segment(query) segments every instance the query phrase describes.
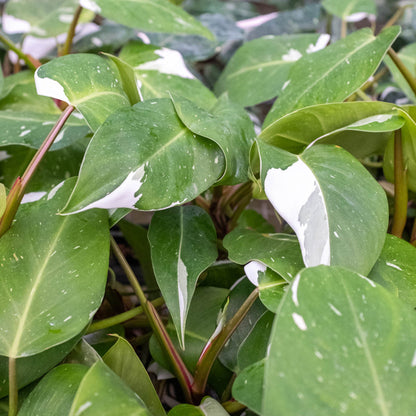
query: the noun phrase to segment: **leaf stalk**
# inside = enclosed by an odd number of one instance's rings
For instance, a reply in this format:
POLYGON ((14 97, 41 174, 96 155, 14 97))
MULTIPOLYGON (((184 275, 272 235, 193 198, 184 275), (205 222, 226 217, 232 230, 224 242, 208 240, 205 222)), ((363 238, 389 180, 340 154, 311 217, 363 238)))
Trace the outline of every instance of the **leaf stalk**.
POLYGON ((8 49, 14 52, 19 58, 23 60, 28 67, 29 68, 34 71, 36 70, 39 65, 41 64, 37 62, 35 66, 35 64, 31 58, 27 55, 20 49, 9 39, 1 32, 0 33, 0 42, 5 45, 8 49))

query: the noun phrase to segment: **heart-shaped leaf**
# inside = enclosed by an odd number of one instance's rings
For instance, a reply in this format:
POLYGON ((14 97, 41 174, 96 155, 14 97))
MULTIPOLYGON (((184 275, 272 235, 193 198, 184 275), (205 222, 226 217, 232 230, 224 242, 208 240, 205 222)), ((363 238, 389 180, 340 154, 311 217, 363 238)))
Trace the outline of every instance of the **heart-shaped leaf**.
POLYGON ((397 299, 385 289, 359 274, 340 267, 320 266, 303 270, 293 282, 282 303, 273 327, 268 357, 266 361, 262 415, 267 416, 311 414, 326 416, 335 414, 377 416, 384 415, 411 414, 416 404, 416 398, 412 393, 416 381, 415 344, 416 318, 411 308, 397 299))
POLYGON ((73 54, 54 59, 38 68, 35 74, 35 81, 38 94, 63 101, 76 107, 94 132, 99 127, 111 113, 122 107, 130 107, 130 102, 122 87, 120 75, 116 66, 111 60, 93 54, 73 54))
POLYGON ((300 155, 295 155, 260 141, 258 143, 261 162, 261 176, 266 195, 276 210, 281 215, 297 234, 305 266, 309 267, 321 264, 334 265, 341 265, 363 274, 367 274, 375 263, 383 247, 388 223, 388 209, 386 196, 383 190, 370 174, 351 154, 339 147, 327 145, 317 145, 307 149, 300 155))
POLYGON ((119 0, 115 2, 111 0, 79 0, 80 5, 109 19, 130 27, 146 31, 156 32, 200 35, 208 38, 213 39, 212 33, 200 23, 182 9, 167 0, 119 0))
POLYGON ((287 85, 268 114, 265 121, 265 127, 281 117, 299 108, 317 104, 342 101, 363 85, 378 67, 386 52, 401 31, 398 27, 391 27, 383 30, 376 38, 369 28, 359 30, 318 52, 304 56, 294 64, 289 74, 287 85))
POLYGON ((109 245, 109 237, 106 213, 96 211, 69 217, 55 215, 67 198, 74 183, 72 179, 59 185, 38 201, 22 205, 18 211, 14 225, 0 240, 0 267, 3 283, 0 289, 1 309, 0 325, 3 335, 0 339, 0 354, 11 357, 22 357, 39 353, 55 345, 65 342, 79 333, 86 326, 101 303, 107 276, 109 245))
POLYGON ((203 209, 196 206, 182 206, 155 213, 152 219, 148 236, 150 243, 153 267, 158 284, 174 322, 182 348, 185 348, 185 326, 189 308, 199 275, 214 262, 218 255, 216 242, 217 238, 215 228, 210 217, 203 209))
POLYGON ((163 209, 190 201, 215 183, 224 171, 223 154, 216 144, 209 140, 196 136, 183 125, 176 114, 170 99, 157 99, 139 103, 131 108, 121 110, 112 115, 95 134, 86 152, 76 186, 63 213, 74 213, 93 208, 101 208, 105 209, 122 208, 149 210, 163 209))
POLYGON ((267 36, 244 43, 232 57, 215 85, 215 92, 219 95, 226 92, 231 100, 243 106, 252 106, 271 99, 280 94, 281 90, 285 83, 290 69, 294 62, 305 54, 314 52, 325 47, 329 40, 329 35, 305 34, 298 35, 267 36))

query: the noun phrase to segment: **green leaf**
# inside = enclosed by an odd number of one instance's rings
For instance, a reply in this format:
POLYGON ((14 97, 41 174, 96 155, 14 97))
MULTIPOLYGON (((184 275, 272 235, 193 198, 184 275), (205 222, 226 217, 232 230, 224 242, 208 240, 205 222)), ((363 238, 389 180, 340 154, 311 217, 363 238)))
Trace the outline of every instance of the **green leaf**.
POLYGON ((6 208, 6 190, 5 186, 1 183, 0 184, 0 219, 3 214, 6 208))
POLYGON ((173 100, 177 114, 183 123, 194 133, 198 135, 214 141, 221 149, 224 154, 225 160, 225 170, 220 182, 221 184, 232 185, 241 183, 248 180, 249 161, 249 152, 256 135, 255 134, 253 124, 246 112, 230 102, 225 98, 219 100, 215 106, 208 112, 198 107, 188 100, 177 95, 173 95, 173 100))
POLYGON ((194 102, 200 107, 208 109, 212 107, 216 101, 215 95, 197 79, 187 67, 182 56, 178 51, 164 47, 159 47, 138 42, 130 42, 123 47, 120 53, 120 58, 133 67, 141 89, 144 99, 159 98, 166 98, 170 97, 170 93, 178 94, 194 102))
POLYGON ((146 408, 142 401, 138 397, 119 377, 102 362, 98 361, 90 368, 84 377, 78 389, 70 411, 69 416, 85 415, 86 416, 112 416, 118 414, 125 416, 151 416, 151 414, 146 408))
POLYGON ((376 9, 376 5, 374 0, 348 0, 341 2, 338 0, 323 0, 322 5, 328 13, 335 15, 344 20, 348 22, 354 22, 359 21, 367 17, 375 20, 376 9))
POLYGON ((156 32, 186 34, 195 34, 203 36, 209 39, 214 39, 212 33, 191 16, 179 7, 174 5, 167 0, 120 0, 116 2, 109 0, 80 0, 80 5, 111 20, 115 21, 126 26, 146 31, 156 32))
POLYGON ((382 251, 375 265, 368 276, 368 277, 384 287, 400 299, 415 308, 416 306, 416 248, 412 245, 401 239, 391 235, 387 234, 386 240, 382 251))
POLYGON ((90 367, 98 361, 102 361, 101 357, 98 353, 86 340, 89 336, 88 334, 81 339, 75 347, 65 359, 65 363, 72 364, 81 364, 90 367))
POLYGON ((270 269, 268 268, 263 272, 257 274, 259 293, 259 298, 265 307, 271 312, 275 313, 279 306, 282 298, 287 288, 287 282, 279 275, 270 269))
POLYGON ((83 116, 93 131, 97 130, 109 115, 120 108, 130 106, 129 100, 122 87, 121 78, 116 66, 111 60, 93 54, 73 54, 54 59, 38 68, 35 74, 35 81, 38 94, 61 100, 76 107, 83 116))
POLYGON ((106 56, 113 61, 116 65, 119 72, 122 85, 124 91, 129 99, 131 106, 141 101, 140 92, 136 77, 134 70, 130 65, 119 58, 110 54, 102 53, 102 55, 106 56))
MULTIPOLYGON (((77 334, 75 337, 61 344, 45 350, 38 354, 27 357, 23 357, 16 359, 17 377, 17 385, 19 389, 23 388, 42 376, 63 360, 74 347, 74 346, 79 340, 82 334, 77 334)), ((0 398, 7 396, 9 393, 9 358, 4 356, 0 356, 0 398)))
POLYGON ((288 76, 289 71, 294 62, 304 54, 314 52, 325 47, 329 40, 329 35, 305 34, 298 35, 268 36, 244 43, 232 57, 215 85, 215 93, 219 95, 226 92, 231 100, 243 106, 252 106, 271 99, 280 94, 282 88, 288 76))
POLYGON ((214 399, 208 396, 203 399, 199 407, 186 404, 182 404, 175 407, 167 414, 170 416, 227 416, 229 415, 221 405, 221 404, 214 399))
MULTIPOLYGON (((8 1, 5 12, 9 15, 19 20, 12 19, 9 23, 6 19, 7 26, 3 28, 6 33, 22 33, 38 37, 54 37, 67 32, 78 4, 78 0, 60 0, 56 3, 49 0, 39 0, 35 2, 28 0, 14 0, 9 2, 8 1)), ((89 20, 92 15, 88 12, 81 21, 89 20)))
MULTIPOLYGON (((416 97, 415 93, 410 86, 390 57, 387 54, 384 59, 392 75, 394 80, 400 88, 414 104, 416 101, 416 97)), ((416 74, 416 43, 411 43, 413 44, 407 45, 400 50, 397 55, 410 72, 414 77, 416 74)))
MULTIPOLYGON (((0 145, 4 146, 9 145, 22 145, 38 149, 58 119, 57 113, 50 114, 35 112, 30 112, 0 111, 0 122, 2 126, 0 133, 0 145)), ((70 145, 76 141, 86 136, 90 130, 83 120, 78 119, 79 114, 75 114, 69 118, 55 140, 51 150, 56 150, 70 145)))
POLYGON ((376 38, 368 27, 357 31, 322 50, 303 57, 294 64, 289 74, 288 83, 268 114, 265 121, 265 127, 277 119, 299 108, 317 104, 342 101, 363 85, 378 67, 386 52, 400 32, 400 27, 391 27, 383 30, 376 38))
POLYGON ((123 208, 149 210, 161 209, 176 205, 180 205, 193 199, 212 185, 221 175, 224 168, 222 151, 212 142, 191 133, 178 119, 171 101, 167 99, 157 99, 139 103, 131 108, 120 110, 111 116, 95 134, 86 152, 76 186, 63 213, 73 213, 93 208, 123 208))
POLYGON ((262 416, 313 414, 327 416, 336 414, 373 416, 404 414, 411 414, 416 404, 416 398, 412 393, 416 380, 415 357, 415 341, 416 319, 412 310, 393 296, 385 289, 357 273, 338 267, 321 266, 303 270, 296 278, 283 300, 272 330, 270 350, 266 364, 262 416))
POLYGON ((74 398, 81 382, 88 370, 88 367, 78 364, 63 364, 50 371, 37 385, 24 402, 19 412, 19 416, 48 415, 65 415, 69 413, 74 398))
POLYGON ((134 350, 128 341, 121 337, 117 336, 117 341, 106 353, 103 357, 103 362, 120 377, 143 401, 153 416, 165 416, 166 414, 161 403, 150 378, 145 368, 134 350))
POLYGON ((270 144, 294 153, 301 153, 310 143, 333 144, 340 145, 357 157, 364 157, 375 153, 382 154, 386 143, 386 137, 383 133, 400 129, 404 123, 404 119, 397 110, 397 106, 389 103, 379 102, 346 102, 344 103, 322 104, 297 110, 271 123, 259 135, 260 139, 270 144), (358 131, 373 134, 358 135, 358 131))
MULTIPOLYGON (((406 121, 401 130, 402 145, 403 153, 403 163, 406 168, 407 178, 407 185, 410 190, 416 191, 416 142, 415 138, 416 132, 416 106, 410 106, 403 109, 399 109, 400 114, 406 121)), ((383 167, 384 174, 387 180, 394 183, 394 136, 390 138, 390 139, 386 147, 384 156, 383 167)))
POLYGON ((300 155, 294 155, 260 141, 258 143, 262 167, 261 177, 266 195, 276 210, 294 230, 298 237, 305 266, 309 267, 321 264, 345 266, 365 275, 371 270, 383 247, 388 223, 388 208, 386 196, 383 190, 371 175, 351 154, 339 147, 327 145, 316 145, 307 149, 300 155))
POLYGON ((182 206, 155 213, 152 219, 148 236, 150 244, 153 267, 157 281, 175 325, 182 348, 185 348, 185 326, 189 308, 199 275, 214 262, 218 255, 216 242, 217 238, 215 228, 209 215, 202 208, 195 206, 182 206))
POLYGON ((0 268, 2 275, 1 298, 0 307, 3 311, 0 320, 3 335, 0 339, 0 354, 12 357, 19 357, 33 355, 53 346, 65 342, 80 332, 87 324, 101 303, 104 292, 108 266, 109 238, 106 212, 91 212, 71 217, 63 217, 55 215, 67 198, 74 181, 69 180, 59 185, 38 201, 22 205, 16 216, 16 221, 12 227, 0 240, 0 268))
POLYGON ((274 233, 275 229, 273 225, 268 222, 261 214, 254 210, 250 209, 245 209, 238 219, 237 225, 239 229, 247 229, 261 233, 274 233))
POLYGON ((232 387, 232 394, 235 399, 257 413, 263 415, 262 410, 262 402, 264 393, 263 389, 265 360, 261 360, 243 369, 237 376, 232 387))

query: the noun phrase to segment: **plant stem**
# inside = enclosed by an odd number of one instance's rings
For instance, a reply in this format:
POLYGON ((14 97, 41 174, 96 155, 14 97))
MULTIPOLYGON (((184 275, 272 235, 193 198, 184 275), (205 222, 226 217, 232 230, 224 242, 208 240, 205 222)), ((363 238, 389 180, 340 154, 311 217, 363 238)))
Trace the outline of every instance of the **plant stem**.
POLYGON ((9 50, 11 50, 16 53, 17 56, 24 61, 29 68, 34 71, 38 68, 37 67, 32 61, 29 56, 25 54, 22 50, 15 46, 12 41, 9 40, 4 34, 0 32, 0 42, 4 44, 9 50))
POLYGON ((16 358, 10 356, 8 360, 9 372, 9 411, 8 415, 13 416, 17 415, 18 407, 18 393, 16 363, 16 358))
POLYGON ((401 73, 414 93, 416 94, 416 79, 404 64, 393 49, 389 47, 388 53, 389 57, 393 60, 394 63, 401 73))
POLYGON ((72 46, 73 39, 75 34, 76 27, 78 23, 81 13, 83 9, 82 6, 78 6, 74 14, 72 21, 68 30, 66 40, 64 45, 61 51, 60 56, 64 56, 65 55, 70 54, 72 46))
POLYGON ((111 235, 110 240, 112 250, 116 258, 126 275, 143 308, 143 310, 146 315, 159 342, 169 359, 173 367, 175 373, 181 386, 186 399, 190 403, 192 403, 191 387, 193 382, 192 376, 189 372, 173 344, 153 304, 147 300, 141 287, 135 275, 113 237, 111 235))
POLYGON ((411 234, 410 243, 415 246, 416 246, 416 217, 415 217, 413 225, 411 234))
POLYGON ((393 222, 391 232, 394 235, 401 238, 406 224, 407 218, 408 193, 407 186, 407 175, 403 160, 403 153, 401 131, 400 129, 395 131, 394 142, 394 190, 395 188, 394 197, 394 209, 393 222))
MULTIPOLYGON (((134 318, 139 315, 144 313, 144 310, 142 306, 137 307, 123 313, 108 318, 93 322, 89 327, 86 333, 88 334, 102 329, 105 329, 124 322, 134 318)), ((164 305, 164 298, 160 297, 150 302, 156 307, 164 305)))
POLYGON ((400 7, 398 9, 394 14, 387 22, 383 27, 382 30, 389 27, 393 25, 403 16, 405 9, 409 7, 413 7, 413 5, 412 4, 408 4, 400 7))
POLYGON ((68 106, 62 113, 60 117, 32 159, 21 178, 18 178, 12 188, 6 200, 6 206, 5 211, 0 220, 0 237, 9 229, 15 216, 21 201, 24 195, 25 189, 30 181, 43 158, 53 143, 63 126, 74 109, 74 106, 68 106))
POLYGON ((206 345, 199 359, 195 369, 194 382, 192 386, 192 391, 194 396, 197 400, 201 399, 205 391, 208 378, 211 369, 222 348, 223 348, 225 344, 232 335, 246 315, 257 298, 259 292, 257 287, 247 298, 236 313, 224 326, 216 337, 206 345))
POLYGON ((341 31, 340 35, 341 39, 345 38, 347 35, 347 21, 343 19, 342 18, 341 25, 341 31))
POLYGON ((227 413, 231 414, 243 411, 245 408, 246 410, 246 406, 234 400, 230 400, 222 403, 223 408, 227 411, 227 413))

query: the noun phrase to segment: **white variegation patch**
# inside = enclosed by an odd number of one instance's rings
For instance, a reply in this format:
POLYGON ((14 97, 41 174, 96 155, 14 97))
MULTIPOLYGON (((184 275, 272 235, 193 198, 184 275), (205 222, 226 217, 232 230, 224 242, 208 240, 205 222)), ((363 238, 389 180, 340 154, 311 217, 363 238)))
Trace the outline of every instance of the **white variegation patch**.
POLYGON ((93 12, 98 14, 99 13, 101 12, 101 7, 98 5, 92 0, 80 0, 79 2, 80 6, 93 12))
POLYGON ((247 264, 244 267, 245 274, 252 284, 258 287, 259 283, 258 278, 259 280, 259 273, 265 272, 267 270, 267 266, 264 264, 260 262, 256 261, 252 261, 247 264))
POLYGON ((315 176, 306 164, 300 158, 294 164, 283 170, 274 168, 268 170, 264 184, 266 195, 276 210, 295 232, 299 241, 304 262, 307 267, 313 267, 321 264, 330 265, 330 240, 328 216, 322 192, 315 176))
POLYGON ((177 51, 166 48, 162 48, 154 51, 154 53, 160 56, 160 58, 155 60, 144 63, 136 67, 135 69, 142 70, 155 70, 165 74, 174 75, 184 78, 193 79, 195 78, 193 74, 189 71, 181 54, 177 51))
POLYGON ((278 16, 278 12, 273 12, 271 13, 247 19, 241 20, 236 22, 236 25, 241 29, 246 30, 250 30, 263 24, 277 17, 278 16))
POLYGON ((187 307, 188 297, 187 282, 188 278, 188 274, 186 266, 181 258, 179 256, 177 267, 177 277, 178 289, 179 311, 180 316, 181 336, 181 342, 183 348, 184 346, 185 326, 187 307))
POLYGON ((22 204, 33 202, 40 200, 45 194, 46 196, 46 192, 40 191, 38 192, 31 192, 27 193, 24 195, 22 200, 21 203, 22 204))
POLYGON ((325 48, 329 42, 330 38, 330 35, 328 34, 321 34, 318 39, 315 45, 311 44, 309 46, 306 51, 308 54, 311 53, 318 51, 325 48))
POLYGON ((47 77, 43 78, 39 77, 38 72, 41 67, 36 70, 35 75, 35 82, 37 93, 40 95, 49 97, 63 101, 69 104, 70 102, 69 98, 66 95, 63 86, 57 81, 47 77))
POLYGON ((371 21, 373 21, 375 18, 376 17, 372 14, 371 14, 364 12, 358 12, 345 17, 345 21, 350 22, 358 22, 367 18, 371 21))
POLYGON ((291 47, 286 55, 285 53, 282 57, 283 61, 292 62, 299 60, 302 56, 302 54, 297 50, 292 48, 291 47))

